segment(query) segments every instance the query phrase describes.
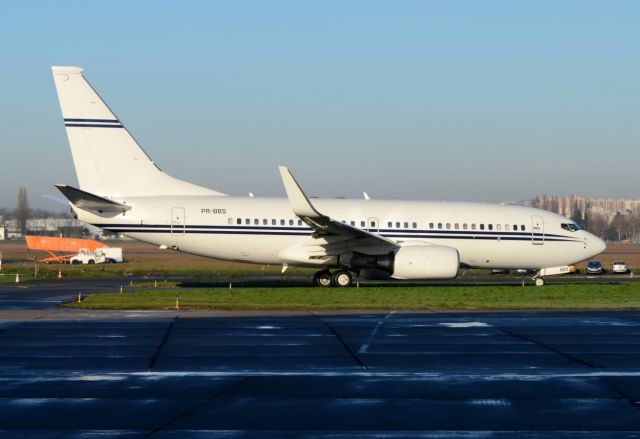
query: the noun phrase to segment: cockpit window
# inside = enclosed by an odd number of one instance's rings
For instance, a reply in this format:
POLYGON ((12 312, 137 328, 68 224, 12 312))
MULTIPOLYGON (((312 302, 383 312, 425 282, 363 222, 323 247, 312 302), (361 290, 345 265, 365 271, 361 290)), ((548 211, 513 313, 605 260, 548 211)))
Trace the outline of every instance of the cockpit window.
POLYGON ((580 230, 580 227, 575 223, 562 223, 561 226, 564 229, 573 232, 580 230))

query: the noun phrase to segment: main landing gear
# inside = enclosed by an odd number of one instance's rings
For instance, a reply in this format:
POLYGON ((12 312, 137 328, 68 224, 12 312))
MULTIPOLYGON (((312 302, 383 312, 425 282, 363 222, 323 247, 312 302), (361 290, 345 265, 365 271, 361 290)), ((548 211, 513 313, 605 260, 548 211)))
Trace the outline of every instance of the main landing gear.
POLYGON ((314 286, 325 287, 338 287, 345 288, 351 286, 352 282, 352 275, 349 271, 341 269, 332 273, 328 270, 323 270, 315 273, 313 277, 313 282, 314 286))

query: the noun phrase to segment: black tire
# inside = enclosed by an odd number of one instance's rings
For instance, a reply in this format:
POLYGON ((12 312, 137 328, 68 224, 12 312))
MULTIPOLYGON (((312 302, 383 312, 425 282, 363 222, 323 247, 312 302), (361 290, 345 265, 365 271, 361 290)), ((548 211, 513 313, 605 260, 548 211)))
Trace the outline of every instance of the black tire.
POLYGON ((106 260, 106 263, 109 264, 115 263, 115 260, 111 258, 110 258, 106 260))
POLYGON ((332 286, 332 282, 331 281, 332 277, 330 272, 327 270, 323 270, 315 273, 313 277, 313 282, 314 286, 321 287, 328 287, 332 286))
POLYGON ((91 259, 88 261, 88 264, 95 264, 95 260, 91 259))
POLYGON ((71 263, 72 265, 76 265, 82 263, 78 260, 72 260, 71 263))
POLYGON ((352 284, 352 276, 350 272, 346 270, 338 270, 331 275, 331 285, 335 287, 344 288, 349 288, 352 284))

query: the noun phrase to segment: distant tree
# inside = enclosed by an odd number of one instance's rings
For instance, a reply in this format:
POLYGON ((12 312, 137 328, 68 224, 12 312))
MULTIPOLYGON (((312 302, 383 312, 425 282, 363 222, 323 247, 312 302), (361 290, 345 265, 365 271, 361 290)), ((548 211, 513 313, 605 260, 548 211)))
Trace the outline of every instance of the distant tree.
POLYGON ((582 228, 585 228, 585 221, 583 217, 581 209, 577 206, 574 206, 573 212, 571 218, 572 220, 582 228))
POLYGON ((606 216, 597 213, 589 212, 586 226, 586 230, 601 238, 602 239, 606 239, 605 234, 607 230, 608 226, 608 220, 606 216))
POLYGON ((26 188, 20 186, 18 195, 16 211, 15 212, 15 216, 20 233, 24 236, 27 232, 27 220, 29 219, 29 215, 30 211, 26 188))

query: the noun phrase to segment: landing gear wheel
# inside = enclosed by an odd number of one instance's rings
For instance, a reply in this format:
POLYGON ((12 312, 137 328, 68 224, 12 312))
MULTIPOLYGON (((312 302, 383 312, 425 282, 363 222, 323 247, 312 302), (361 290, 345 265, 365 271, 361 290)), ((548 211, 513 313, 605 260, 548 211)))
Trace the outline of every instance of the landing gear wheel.
POLYGON ((540 287, 544 285, 545 283, 544 279, 542 278, 536 278, 535 281, 534 280, 536 286, 540 287))
POLYGON ((338 270, 332 274, 331 278, 331 282, 332 286, 339 287, 343 288, 350 287, 352 283, 352 276, 350 272, 346 270, 338 270))
POLYGON ((313 282, 314 286, 323 287, 330 287, 332 284, 331 279, 332 277, 330 272, 328 271, 319 271, 314 274, 313 278, 313 282))

